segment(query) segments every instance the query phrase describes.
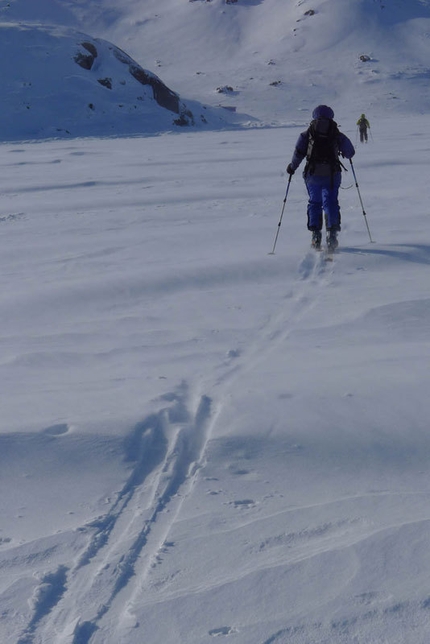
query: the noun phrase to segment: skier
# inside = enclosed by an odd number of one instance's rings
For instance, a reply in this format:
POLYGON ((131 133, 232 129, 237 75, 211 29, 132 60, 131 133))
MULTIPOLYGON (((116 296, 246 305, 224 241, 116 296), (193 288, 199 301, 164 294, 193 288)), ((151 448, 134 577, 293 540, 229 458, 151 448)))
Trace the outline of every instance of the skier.
POLYGON ((366 117, 365 114, 361 114, 361 115, 358 121, 357 120, 357 125, 359 129, 360 137, 360 142, 366 142, 366 144, 368 140, 367 129, 371 127, 370 126, 369 122, 366 117))
POLYGON ((292 176, 302 161, 306 157, 307 161, 303 174, 309 197, 307 209, 307 229, 312 232, 312 247, 318 250, 321 248, 321 243, 324 211, 327 236, 327 247, 329 251, 334 251, 338 245, 337 234, 340 230, 341 219, 338 198, 338 193, 341 182, 341 171, 342 165, 339 159, 339 155, 351 159, 355 153, 354 146, 348 137, 339 131, 334 119, 334 111, 326 105, 318 105, 311 114, 313 119, 308 129, 300 134, 296 144, 291 163, 287 166, 287 173, 292 176))

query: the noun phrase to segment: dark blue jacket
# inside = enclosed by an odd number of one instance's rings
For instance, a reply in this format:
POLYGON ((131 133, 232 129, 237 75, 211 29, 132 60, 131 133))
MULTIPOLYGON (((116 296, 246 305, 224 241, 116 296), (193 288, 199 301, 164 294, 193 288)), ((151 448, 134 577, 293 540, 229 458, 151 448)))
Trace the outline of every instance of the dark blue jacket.
MULTIPOLYGON (((291 162, 292 167, 295 171, 306 156, 309 143, 309 129, 299 135, 291 162)), ((355 152, 354 146, 348 137, 339 131, 338 145, 340 156, 350 159, 354 156, 355 152)))

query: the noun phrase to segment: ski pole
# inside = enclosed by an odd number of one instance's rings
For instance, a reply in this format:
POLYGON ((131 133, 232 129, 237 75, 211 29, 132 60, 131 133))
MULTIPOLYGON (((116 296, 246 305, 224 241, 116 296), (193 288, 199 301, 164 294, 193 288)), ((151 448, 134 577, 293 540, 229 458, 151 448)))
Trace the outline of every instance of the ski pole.
POLYGON ((289 178, 287 185, 285 197, 283 201, 283 204, 280 218, 276 234, 272 251, 268 254, 273 255, 275 254, 275 248, 276 246, 279 233, 282 222, 284 212, 290 185, 292 176, 290 173, 289 178))
POLYGON ((359 198, 362 209, 362 213, 364 217, 369 237, 371 243, 373 243, 368 223, 367 218, 362 199, 358 184, 354 167, 352 160, 351 158, 350 160, 351 168, 352 170, 359 198))

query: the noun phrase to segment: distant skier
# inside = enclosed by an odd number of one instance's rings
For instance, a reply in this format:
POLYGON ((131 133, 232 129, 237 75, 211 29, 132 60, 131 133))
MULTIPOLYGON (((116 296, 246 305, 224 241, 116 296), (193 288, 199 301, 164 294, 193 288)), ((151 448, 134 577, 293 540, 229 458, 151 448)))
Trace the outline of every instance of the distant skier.
POLYGON ((334 111, 326 105, 320 105, 314 109, 312 116, 313 119, 308 129, 300 134, 296 144, 291 163, 287 167, 288 174, 292 175, 305 157, 307 161, 303 174, 309 197, 307 209, 307 229, 312 232, 312 247, 319 250, 321 245, 324 210, 327 237, 327 249, 333 252, 338 245, 337 234, 341 229, 341 218, 338 197, 338 193, 341 182, 341 171, 342 165, 339 159, 339 155, 351 159, 355 153, 354 146, 348 137, 339 131, 334 119, 334 111))
POLYGON ((359 129, 360 138, 360 142, 366 142, 367 144, 368 138, 367 130, 371 128, 369 122, 366 117, 365 114, 361 114, 361 115, 358 121, 357 120, 357 125, 359 129))

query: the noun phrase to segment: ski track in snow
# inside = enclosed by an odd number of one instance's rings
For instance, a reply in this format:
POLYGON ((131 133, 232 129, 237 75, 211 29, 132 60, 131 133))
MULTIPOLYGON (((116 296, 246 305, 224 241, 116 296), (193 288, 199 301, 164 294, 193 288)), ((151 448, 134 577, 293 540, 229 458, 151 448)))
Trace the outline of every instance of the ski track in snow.
MULTIPOLYGON (((61 566, 55 571, 44 576, 34 594, 33 615, 16 644, 88 644, 115 604, 115 615, 123 615, 117 629, 129 629, 133 624, 133 603, 144 586, 148 575, 168 543, 168 537, 183 502, 190 492, 204 460, 205 449, 227 392, 244 373, 253 369, 273 351, 277 349, 297 326, 302 318, 316 304, 333 272, 335 263, 326 263, 322 255, 309 250, 300 262, 288 301, 291 305, 269 318, 246 349, 237 356, 233 353, 229 363, 213 370, 217 375, 200 386, 211 393, 192 394, 188 383, 183 383, 177 391, 164 396, 167 405, 158 413, 150 415, 136 426, 126 445, 126 460, 132 464, 130 475, 109 511, 80 530, 90 535, 85 549, 71 568, 61 566)), ((212 636, 228 635, 234 631, 222 628, 211 631, 212 636)))
POLYGON ((298 326, 301 319, 314 307, 321 295, 321 287, 329 283, 330 277, 334 269, 333 264, 325 262, 322 253, 316 253, 311 250, 304 256, 298 267, 298 276, 296 282, 288 296, 292 304, 287 313, 283 309, 277 314, 267 320, 265 326, 261 328, 259 334, 240 358, 236 359, 235 365, 221 375, 215 384, 230 387, 231 380, 254 368, 267 357, 268 353, 275 351, 298 326))
MULTIPOLYGON (((103 616, 108 612, 119 593, 138 580, 141 584, 160 551, 181 504, 196 475, 207 438, 211 411, 211 400, 203 395, 192 412, 187 405, 187 388, 185 384, 178 393, 168 396, 170 405, 137 425, 126 447, 126 457, 133 465, 129 478, 108 513, 81 529, 91 533, 87 546, 72 569, 67 572, 67 583, 61 570, 61 584, 56 583, 57 593, 51 592, 52 598, 49 602, 40 590, 41 600, 36 603, 33 616, 19 640, 19 644, 50 641, 80 644, 89 642, 103 616), (148 487, 150 491, 149 507, 143 507, 147 502, 148 487), (53 631, 56 635, 52 641, 53 631)), ((42 579, 40 589, 46 586, 46 579, 42 579)))

